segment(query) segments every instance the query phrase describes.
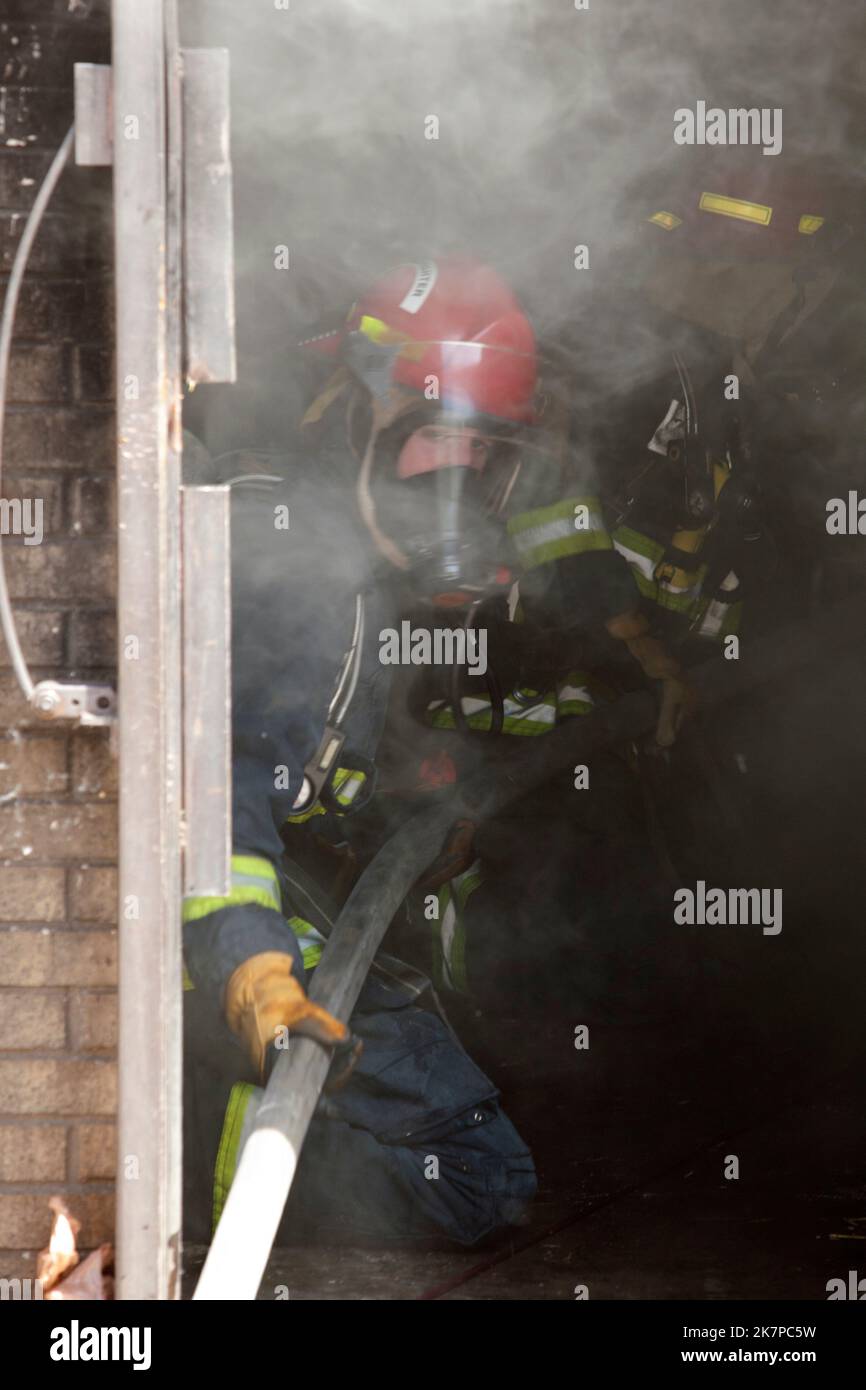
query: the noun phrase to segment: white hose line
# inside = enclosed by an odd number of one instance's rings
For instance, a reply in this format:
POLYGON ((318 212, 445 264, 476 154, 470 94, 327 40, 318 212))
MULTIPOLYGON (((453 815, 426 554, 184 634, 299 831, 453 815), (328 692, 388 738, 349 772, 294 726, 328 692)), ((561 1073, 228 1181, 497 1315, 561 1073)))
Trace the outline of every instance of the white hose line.
POLYGON ((263 1273, 269 1258, 297 1165, 297 1153, 287 1137, 276 1128, 253 1130, 246 1142, 209 1254, 193 1296, 194 1300, 217 1300, 226 1301, 255 1300, 263 1273))
MULTIPOLYGON (((331 1064, 331 1053, 309 1037, 293 1037, 289 1051, 280 1054, 256 1111, 193 1298, 236 1301, 255 1300, 275 1240, 294 1178, 304 1141, 331 1064)), ((342 1012, 337 1001, 331 1000, 337 1017, 342 1012)), ((353 1008, 357 990, 347 1007, 353 1008)))

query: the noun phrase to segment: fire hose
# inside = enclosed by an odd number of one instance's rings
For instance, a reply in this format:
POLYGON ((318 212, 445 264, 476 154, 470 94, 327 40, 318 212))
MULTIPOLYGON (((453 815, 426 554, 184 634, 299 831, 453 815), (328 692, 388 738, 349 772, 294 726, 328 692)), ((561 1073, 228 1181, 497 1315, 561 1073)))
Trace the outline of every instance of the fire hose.
MULTIPOLYGON (((489 816, 554 775, 604 748, 641 738, 655 726, 658 702, 650 691, 627 694, 588 715, 562 723, 534 747, 523 746, 498 758, 495 767, 474 775, 446 801, 413 817, 385 844, 360 877, 337 920, 312 980, 310 998, 347 1023, 380 943, 404 896, 435 857, 452 823, 463 815, 477 820, 489 816)), ((255 1300, 293 1181, 302 1146, 329 1069, 331 1055, 317 1042, 298 1036, 277 1059, 244 1150, 193 1298, 203 1300, 255 1300)), ((692 672, 702 709, 708 709, 781 677, 789 678, 795 669, 866 638, 866 605, 859 594, 806 623, 789 626, 767 636, 740 661, 712 658, 692 672)))

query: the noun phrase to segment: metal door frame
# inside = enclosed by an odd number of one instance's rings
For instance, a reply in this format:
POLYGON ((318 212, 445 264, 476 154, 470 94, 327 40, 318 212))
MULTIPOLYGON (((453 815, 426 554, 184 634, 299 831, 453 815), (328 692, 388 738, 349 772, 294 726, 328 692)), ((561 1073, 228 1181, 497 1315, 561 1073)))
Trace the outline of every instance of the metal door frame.
POLYGON ((178 189, 175 160, 168 157, 169 119, 176 120, 177 105, 166 77, 166 8, 162 0, 112 0, 112 49, 118 493, 118 747, 120 764, 119 931, 119 1070, 117 1208, 117 1296, 122 1299, 170 1299, 179 1296, 181 1205, 181 1088, 182 1042, 180 919, 181 881, 180 746, 181 714, 179 456, 178 189))

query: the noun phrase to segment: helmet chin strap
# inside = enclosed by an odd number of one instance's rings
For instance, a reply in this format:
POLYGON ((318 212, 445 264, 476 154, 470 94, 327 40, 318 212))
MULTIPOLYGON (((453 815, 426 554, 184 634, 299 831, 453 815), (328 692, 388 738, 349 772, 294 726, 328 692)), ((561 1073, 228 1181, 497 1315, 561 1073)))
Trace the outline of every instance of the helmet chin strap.
POLYGON ((361 462, 356 491, 360 514, 372 537, 378 551, 395 567, 402 570, 408 570, 410 563, 408 557, 379 527, 370 485, 377 441, 381 433, 416 404, 413 398, 392 390, 384 401, 378 397, 372 397, 372 417, 370 435, 361 462))

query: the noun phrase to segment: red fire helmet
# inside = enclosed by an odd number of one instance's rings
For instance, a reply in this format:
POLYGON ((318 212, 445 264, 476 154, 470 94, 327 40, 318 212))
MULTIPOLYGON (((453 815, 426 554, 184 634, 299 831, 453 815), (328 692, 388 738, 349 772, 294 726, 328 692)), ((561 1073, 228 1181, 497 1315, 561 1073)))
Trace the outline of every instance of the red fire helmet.
POLYGON ((384 395, 392 385, 407 388, 429 401, 438 401, 444 411, 465 418, 485 417, 514 424, 532 423, 537 374, 535 337, 530 324, 510 289, 492 268, 468 259, 450 258, 400 266, 389 272, 354 304, 342 329, 307 342, 307 346, 326 353, 340 353, 347 366, 375 395, 384 395))

